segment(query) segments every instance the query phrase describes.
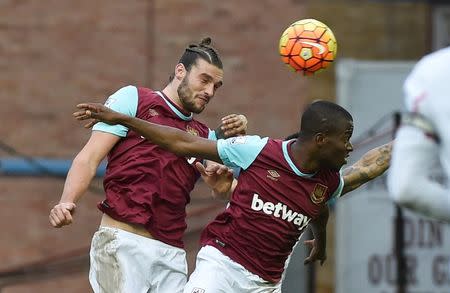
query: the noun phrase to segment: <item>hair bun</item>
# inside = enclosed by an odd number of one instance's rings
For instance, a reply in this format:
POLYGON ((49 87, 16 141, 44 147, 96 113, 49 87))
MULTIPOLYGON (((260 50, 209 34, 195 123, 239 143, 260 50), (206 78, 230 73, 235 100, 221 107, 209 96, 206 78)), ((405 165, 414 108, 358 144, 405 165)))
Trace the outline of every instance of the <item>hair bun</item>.
POLYGON ((210 45, 212 40, 211 39, 210 37, 206 37, 202 39, 199 45, 200 46, 208 46, 210 45))

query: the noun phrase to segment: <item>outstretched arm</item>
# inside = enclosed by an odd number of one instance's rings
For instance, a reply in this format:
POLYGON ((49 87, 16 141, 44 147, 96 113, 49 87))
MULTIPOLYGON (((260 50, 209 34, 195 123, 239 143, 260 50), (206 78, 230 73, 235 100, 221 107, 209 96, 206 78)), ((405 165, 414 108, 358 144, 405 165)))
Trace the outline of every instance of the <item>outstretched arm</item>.
MULTIPOLYGON (((192 135, 178 129, 152 123, 133 117, 116 112, 101 104, 95 103, 84 103, 76 106, 81 110, 73 114, 77 120, 88 120, 101 121, 110 124, 121 124, 137 132, 149 140, 167 150, 174 153, 179 156, 185 156, 198 157, 222 163, 217 150, 217 142, 192 135)), ((92 126, 92 121, 85 125, 88 127, 92 126)))
POLYGON ((393 141, 373 149, 364 154, 358 161, 351 166, 345 169, 343 173, 344 185, 342 195, 351 191, 357 188, 363 184, 381 175, 389 168, 391 156, 393 141))

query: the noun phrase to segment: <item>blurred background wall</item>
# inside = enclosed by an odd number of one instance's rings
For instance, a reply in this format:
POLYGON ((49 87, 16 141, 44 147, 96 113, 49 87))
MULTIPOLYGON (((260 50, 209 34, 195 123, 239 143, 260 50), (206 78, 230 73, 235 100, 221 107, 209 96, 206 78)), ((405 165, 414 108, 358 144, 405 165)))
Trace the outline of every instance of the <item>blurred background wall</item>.
MULTIPOLYGON (((313 99, 336 99, 334 66, 312 78, 305 78, 288 70, 278 56, 278 40, 285 27, 298 19, 315 18, 329 24, 338 41, 338 57, 377 60, 416 60, 432 49, 433 33, 432 18, 436 3, 428 1, 260 0, 256 1, 166 0, 89 0, 68 1, 46 0, 0 0, 0 118, 0 157, 28 156, 67 159, 71 160, 85 143, 90 133, 70 117, 75 105, 82 101, 102 101, 120 87, 130 84, 162 89, 187 43, 199 41, 203 36, 211 36, 223 59, 225 70, 224 85, 199 119, 214 128, 221 117, 229 113, 244 113, 249 119, 249 132, 265 136, 284 137, 298 129, 300 114, 305 105, 313 99)), ((88 292, 86 256, 92 235, 99 224, 100 214, 94 205, 103 198, 101 181, 94 182, 93 188, 79 204, 74 224, 62 229, 52 229, 48 222, 48 212, 60 198, 64 180, 50 176, 38 177, 12 177, 0 175, 0 228, 2 232, 0 243, 0 292, 88 292)), ((193 203, 189 208, 189 226, 186 238, 191 270, 200 230, 224 205, 208 200, 209 191, 200 183, 193 195, 193 203)), ((334 292, 334 258, 333 254, 334 220, 332 215, 329 228, 329 257, 327 263, 317 270, 317 292, 334 292)))

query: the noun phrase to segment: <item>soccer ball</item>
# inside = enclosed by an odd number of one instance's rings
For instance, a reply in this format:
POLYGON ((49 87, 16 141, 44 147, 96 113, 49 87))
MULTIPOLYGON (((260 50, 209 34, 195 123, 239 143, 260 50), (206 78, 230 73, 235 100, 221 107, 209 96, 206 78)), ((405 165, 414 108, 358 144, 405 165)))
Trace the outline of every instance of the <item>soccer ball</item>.
POLYGON ((330 65, 336 57, 337 47, 337 43, 332 31, 326 24, 314 19, 304 19, 295 22, 288 27, 283 33, 280 39, 279 46, 279 53, 283 62, 290 68, 296 72, 301 72, 305 75, 311 75, 324 69, 330 65))

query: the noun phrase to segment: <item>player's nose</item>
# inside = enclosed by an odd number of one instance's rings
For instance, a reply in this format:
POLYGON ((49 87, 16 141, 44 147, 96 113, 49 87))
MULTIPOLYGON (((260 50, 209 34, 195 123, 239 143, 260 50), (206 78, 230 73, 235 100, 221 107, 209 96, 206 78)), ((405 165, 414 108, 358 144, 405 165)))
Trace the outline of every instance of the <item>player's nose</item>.
POLYGON ((206 97, 207 95, 208 101, 214 94, 214 85, 213 83, 209 83, 206 87, 205 92, 206 97))
POLYGON ((348 142, 346 146, 346 148, 348 152, 349 153, 353 151, 353 146, 351 142, 348 142))

